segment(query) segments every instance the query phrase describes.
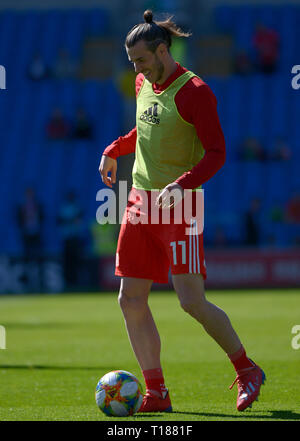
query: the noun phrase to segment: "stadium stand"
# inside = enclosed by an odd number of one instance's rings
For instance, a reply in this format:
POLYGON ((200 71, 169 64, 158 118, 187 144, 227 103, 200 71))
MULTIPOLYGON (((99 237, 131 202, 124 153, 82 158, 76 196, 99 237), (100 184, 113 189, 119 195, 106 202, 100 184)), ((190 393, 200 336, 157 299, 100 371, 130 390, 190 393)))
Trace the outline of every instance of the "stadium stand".
MULTIPOLYGON (((79 10, 28 11, 24 12, 2 11, 0 15, 0 59, 8 73, 7 90, 1 93, 0 126, 3 147, 0 151, 0 254, 20 255, 22 250, 14 213, 15 206, 21 199, 25 185, 34 185, 44 205, 46 221, 44 235, 45 251, 50 254, 57 254, 61 248, 56 223, 57 208, 68 189, 76 189, 84 209, 87 223, 95 218, 96 206, 95 195, 102 185, 97 171, 101 153, 107 144, 120 135, 122 124, 122 99, 112 79, 103 80, 74 78, 58 80, 52 78, 35 83, 26 77, 27 68, 35 52, 39 50, 48 66, 53 66, 61 48, 65 48, 76 63, 81 60, 84 41, 89 36, 106 36, 110 31, 110 19, 107 10, 79 10), (92 118, 95 129, 94 141, 75 140, 52 143, 45 138, 45 126, 53 108, 59 106, 70 120, 74 119, 77 108, 81 105, 92 118)), ((237 49, 244 49, 252 55, 252 41, 255 25, 258 20, 277 30, 280 36, 280 59, 277 72, 270 77, 259 73, 244 77, 234 74, 222 78, 217 76, 205 78, 218 98, 219 113, 227 144, 227 165, 213 180, 205 185, 207 222, 205 227, 208 244, 212 241, 216 225, 221 222, 228 238, 234 245, 243 243, 243 216, 253 198, 260 197, 265 215, 262 226, 267 235, 274 233, 280 246, 292 246, 297 236, 297 230, 283 223, 272 224, 267 218, 267 212, 274 202, 284 205, 290 194, 299 190, 299 174, 298 170, 300 129, 298 117, 300 112, 299 93, 291 89, 291 67, 299 61, 295 57, 297 53, 296 43, 299 39, 300 8, 293 6, 275 6, 270 14, 270 6, 221 6, 215 10, 215 20, 218 31, 232 35, 237 49), (292 156, 290 161, 241 162, 237 157, 238 146, 248 136, 256 136, 269 151, 276 136, 283 136, 291 148, 292 156)))
POLYGON ((85 209, 87 220, 95 217, 96 207, 95 194, 102 185, 98 175, 98 164, 101 153, 107 144, 119 135, 121 120, 121 101, 116 88, 112 80, 100 81, 94 80, 68 79, 58 80, 51 78, 43 82, 32 82, 26 76, 26 69, 34 53, 39 50, 48 66, 53 66, 60 48, 66 49, 73 59, 79 61, 84 39, 88 36, 106 34, 108 27, 108 19, 106 10, 74 11, 56 11, 43 12, 30 11, 22 12, 3 11, 0 15, 0 31, 1 35, 0 50, 1 62, 9 73, 7 87, 1 96, 0 121, 3 146, 0 155, 0 194, 2 202, 1 207, 0 234, 1 254, 19 255, 22 251, 15 218, 15 207, 22 197, 24 186, 34 185, 45 210, 44 246, 47 253, 58 253, 60 245, 56 225, 57 207, 68 188, 77 190, 85 209), (93 119, 95 126, 95 138, 92 142, 75 140, 50 142, 45 138, 45 126, 53 108, 59 106, 70 121, 74 120, 77 108, 81 105, 93 119))

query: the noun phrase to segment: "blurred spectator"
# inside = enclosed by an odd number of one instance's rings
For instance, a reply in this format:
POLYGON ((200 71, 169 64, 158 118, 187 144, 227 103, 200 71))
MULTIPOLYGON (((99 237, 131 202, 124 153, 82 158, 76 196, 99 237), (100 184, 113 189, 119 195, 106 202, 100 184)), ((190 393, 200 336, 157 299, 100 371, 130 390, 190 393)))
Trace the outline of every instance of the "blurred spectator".
POLYGON ((261 203, 260 199, 256 198, 251 201, 250 209, 246 212, 245 219, 245 245, 251 246, 255 246, 259 245, 260 241, 260 237, 259 216, 261 207, 261 203))
MULTIPOLYGON (((185 65, 187 61, 187 44, 186 39, 182 38, 175 38, 177 37, 173 38, 172 45, 170 49, 173 59, 182 65, 185 65)), ((181 29, 182 28, 184 27, 180 25, 181 29)))
POLYGON ((290 223, 299 224, 300 224, 300 193, 295 193, 292 197, 288 202, 286 208, 286 221, 290 223))
POLYGON ((38 201, 34 189, 29 186, 25 191, 24 200, 22 204, 17 207, 17 219, 21 234, 23 243, 25 260, 35 260, 40 258, 41 254, 41 238, 43 219, 43 212, 41 204, 38 201))
POLYGON ((274 223, 280 223, 284 222, 285 218, 284 210, 282 206, 279 202, 277 202, 271 207, 270 214, 270 220, 274 223))
POLYGON ((250 59, 246 51, 242 50, 237 53, 235 58, 234 61, 234 72, 240 75, 247 75, 253 72, 253 67, 250 59))
POLYGON ((83 248, 83 213, 81 208, 78 203, 76 195, 74 191, 69 191, 66 195, 65 199, 59 211, 57 221, 61 232, 63 243, 63 263, 65 282, 67 288, 75 288, 79 280, 80 266, 80 260, 83 248))
POLYGON ((48 66, 46 64, 40 54, 41 53, 36 53, 33 58, 29 65, 27 70, 27 74, 30 79, 34 81, 39 81, 48 78, 50 74, 48 66))
POLYGON ((266 154, 264 149, 260 142, 255 138, 253 137, 249 137, 245 139, 240 148, 239 155, 239 159, 245 161, 264 161, 266 158, 266 154))
POLYGON ((285 139, 281 137, 277 137, 275 141, 273 150, 270 155, 270 159, 272 160, 281 161, 287 161, 291 159, 292 153, 292 152, 288 144, 285 140, 285 139))
POLYGON ((46 127, 46 131, 48 139, 53 140, 64 140, 69 138, 71 130, 71 127, 69 123, 64 116, 61 109, 60 108, 56 108, 53 112, 53 113, 46 127))
POLYGON ((136 73, 132 68, 128 69, 128 68, 121 72, 118 79, 119 84, 119 88, 122 94, 123 118, 123 130, 125 133, 130 131, 135 124, 136 112, 136 102, 135 83, 136 73))
POLYGON ((74 130, 73 137, 77 139, 92 139, 93 135, 93 132, 91 122, 90 122, 84 109, 80 108, 77 112, 76 117, 74 130))
POLYGON ((270 29, 259 23, 256 28, 253 41, 254 47, 256 51, 256 59, 258 68, 261 72, 266 73, 272 73, 276 70, 277 66, 278 59, 279 53, 279 37, 276 31, 270 29))
POLYGON ((74 78, 76 77, 78 72, 78 68, 77 63, 73 60, 71 58, 67 50, 65 49, 60 49, 58 57, 53 68, 53 76, 58 79, 70 78, 74 78))
POLYGON ((118 79, 119 86, 120 90, 123 95, 124 99, 125 98, 133 99, 135 101, 136 98, 135 85, 136 74, 132 68, 127 68, 121 72, 118 79))
POLYGON ((102 285, 103 283, 103 277, 105 269, 105 258, 110 256, 114 256, 116 252, 119 229, 119 225, 107 223, 105 224, 99 224, 96 219, 90 224, 91 242, 91 251, 94 258, 98 258, 93 260, 97 262, 97 284, 102 285))
POLYGON ((119 230, 119 226, 115 224, 106 223, 102 225, 95 220, 91 223, 90 227, 92 239, 92 254, 99 257, 108 256, 114 256, 116 251, 117 242, 119 230))

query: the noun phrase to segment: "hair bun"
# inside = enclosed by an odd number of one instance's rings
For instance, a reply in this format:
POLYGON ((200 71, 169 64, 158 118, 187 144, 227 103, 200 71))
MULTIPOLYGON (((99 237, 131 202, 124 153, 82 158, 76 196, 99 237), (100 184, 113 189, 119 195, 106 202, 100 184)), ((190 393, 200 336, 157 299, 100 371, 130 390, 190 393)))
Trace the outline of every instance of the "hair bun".
POLYGON ((151 23, 153 22, 153 14, 151 10, 146 10, 144 13, 144 18, 145 22, 150 24, 151 23))

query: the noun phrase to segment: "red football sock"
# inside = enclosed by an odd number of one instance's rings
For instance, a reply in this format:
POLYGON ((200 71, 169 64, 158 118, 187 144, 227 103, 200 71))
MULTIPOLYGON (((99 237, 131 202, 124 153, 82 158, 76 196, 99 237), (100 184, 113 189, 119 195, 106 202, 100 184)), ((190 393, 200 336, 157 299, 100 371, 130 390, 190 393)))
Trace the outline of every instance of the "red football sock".
POLYGON ((163 392, 167 391, 166 387, 165 387, 163 374, 161 368, 155 368, 157 369, 152 369, 144 370, 142 371, 144 378, 146 386, 146 390, 150 390, 157 394, 158 395, 163 397, 164 396, 163 392))
POLYGON ((241 348, 236 352, 232 354, 228 354, 228 356, 234 367, 237 373, 241 372, 243 370, 251 367, 255 365, 254 364, 247 356, 245 350, 243 346, 241 346, 241 348))

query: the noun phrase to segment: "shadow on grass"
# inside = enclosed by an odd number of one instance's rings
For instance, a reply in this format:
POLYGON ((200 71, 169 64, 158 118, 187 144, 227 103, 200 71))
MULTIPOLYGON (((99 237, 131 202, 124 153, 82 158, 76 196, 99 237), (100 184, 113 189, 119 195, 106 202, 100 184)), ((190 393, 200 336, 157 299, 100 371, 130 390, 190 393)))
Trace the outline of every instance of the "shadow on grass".
POLYGON ((68 328, 77 326, 77 324, 75 323, 67 323, 49 322, 34 321, 30 322, 21 322, 1 323, 7 330, 31 330, 31 329, 35 330, 39 328, 44 329, 66 329, 68 328))
POLYGON ((238 419, 242 418, 249 419, 256 419, 268 420, 272 419, 281 420, 300 420, 300 414, 289 410, 265 410, 261 412, 270 412, 270 415, 265 415, 258 413, 254 413, 250 410, 242 412, 238 414, 211 413, 203 412, 184 412, 176 410, 172 412, 176 414, 193 415, 197 415, 200 417, 213 417, 230 418, 234 418, 238 419))
POLYGON ((59 366, 37 365, 31 365, 27 364, 29 365, 0 365, 0 369, 10 369, 31 370, 35 370, 33 369, 42 370, 91 370, 100 371, 104 370, 108 372, 115 370, 116 370, 115 367, 107 366, 59 366))
POLYGON ((137 413, 133 415, 133 418, 141 419, 144 418, 149 418, 153 417, 153 419, 156 418, 165 418, 166 415, 170 415, 170 413, 158 412, 156 413, 137 413))

